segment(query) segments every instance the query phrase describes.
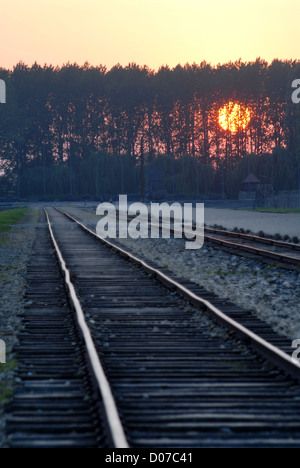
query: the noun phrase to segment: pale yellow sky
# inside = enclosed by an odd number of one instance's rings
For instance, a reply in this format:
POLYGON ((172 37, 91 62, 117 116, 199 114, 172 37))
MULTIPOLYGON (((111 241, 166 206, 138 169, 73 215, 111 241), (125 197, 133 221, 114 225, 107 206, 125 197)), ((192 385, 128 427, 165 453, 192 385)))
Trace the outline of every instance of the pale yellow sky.
POLYGON ((244 61, 254 60, 259 56, 269 61, 277 57, 283 59, 299 59, 300 30, 299 26, 300 8, 300 0, 42 0, 0 0, 1 28, 1 40, 0 67, 11 68, 20 60, 30 65, 35 61, 41 64, 61 65, 69 61, 81 64, 87 61, 94 65, 102 64, 110 68, 118 62, 124 65, 133 62, 155 69, 164 64, 172 66, 206 60, 214 64, 234 61, 240 58, 244 61))

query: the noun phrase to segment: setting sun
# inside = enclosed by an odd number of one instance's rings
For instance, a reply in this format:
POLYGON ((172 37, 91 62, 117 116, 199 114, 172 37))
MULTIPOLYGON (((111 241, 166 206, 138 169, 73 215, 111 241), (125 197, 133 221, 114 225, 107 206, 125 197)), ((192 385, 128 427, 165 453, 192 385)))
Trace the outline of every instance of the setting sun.
POLYGON ((240 130, 246 128, 250 121, 250 112, 248 108, 239 103, 231 101, 219 109, 219 124, 225 131, 230 130, 233 134, 240 130))

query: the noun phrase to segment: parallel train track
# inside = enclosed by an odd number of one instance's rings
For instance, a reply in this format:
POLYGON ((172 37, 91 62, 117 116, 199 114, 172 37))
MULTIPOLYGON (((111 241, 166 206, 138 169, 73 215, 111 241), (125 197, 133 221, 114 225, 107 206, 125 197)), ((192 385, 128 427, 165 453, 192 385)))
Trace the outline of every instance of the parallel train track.
MULTIPOLYGON (((213 247, 224 250, 230 253, 255 259, 268 263, 276 264, 284 268, 300 270, 300 244, 277 240, 252 234, 247 234, 238 232, 234 232, 223 229, 217 229, 210 227, 204 227, 205 242, 213 247)), ((153 221, 149 215, 148 220, 149 224, 162 226, 161 220, 153 221)), ((134 219, 134 216, 127 215, 128 220, 134 219)), ((174 234, 174 227, 169 230, 174 234)), ((184 226, 182 226, 182 232, 184 232, 184 226)), ((89 212, 88 208, 84 210, 89 212)))
POLYGON ((190 282, 169 277, 169 273, 148 265, 110 242, 102 240, 75 219, 53 209, 46 209, 50 228, 42 224, 29 270, 29 283, 24 331, 20 334, 19 359, 19 389, 12 402, 7 426, 10 446, 58 446, 179 447, 300 446, 300 405, 299 366, 289 355, 290 343, 272 331, 268 325, 256 318, 252 314, 216 297, 190 282), (205 318, 207 312, 235 332, 233 336, 214 331, 205 318), (57 260, 49 250, 55 246, 57 260), (251 345, 251 349, 240 342, 239 338, 251 345))
MULTIPOLYGON (((232 232, 227 230, 205 227, 204 232, 205 242, 215 247, 237 255, 248 257, 269 263, 274 263, 287 268, 296 269, 300 269, 300 245, 295 243, 280 241, 273 239, 256 235, 232 232)), ((174 228, 170 230, 174 233, 174 228)))
POLYGON ((300 268, 300 245, 294 243, 279 241, 254 235, 245 234, 210 228, 205 228, 205 240, 215 246, 221 248, 238 255, 248 256, 269 262, 274 262, 286 266, 300 268))

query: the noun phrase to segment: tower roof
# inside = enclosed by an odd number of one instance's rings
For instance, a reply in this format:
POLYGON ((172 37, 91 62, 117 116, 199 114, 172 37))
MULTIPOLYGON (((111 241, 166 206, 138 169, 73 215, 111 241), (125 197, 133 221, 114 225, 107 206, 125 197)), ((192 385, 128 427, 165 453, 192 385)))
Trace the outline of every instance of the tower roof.
POLYGON ((252 173, 250 173, 247 178, 242 182, 244 183, 248 183, 246 184, 252 183, 259 184, 260 182, 260 180, 252 173))

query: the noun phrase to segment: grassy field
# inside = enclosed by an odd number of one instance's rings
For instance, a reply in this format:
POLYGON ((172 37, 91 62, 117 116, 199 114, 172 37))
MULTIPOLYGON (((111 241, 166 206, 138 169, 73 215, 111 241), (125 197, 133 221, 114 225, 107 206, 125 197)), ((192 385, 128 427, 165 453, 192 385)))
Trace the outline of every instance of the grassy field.
POLYGON ((258 208, 252 209, 254 208, 247 208, 242 210, 245 211, 264 212, 273 213, 280 213, 284 214, 287 213, 291 213, 300 214, 300 209, 287 209, 283 208, 267 207, 261 207, 263 208, 258 208))
POLYGON ((17 208, 19 209, 14 209, 0 212, 0 233, 6 232, 10 230, 12 225, 17 224, 18 221, 24 216, 27 209, 28 208, 17 208))

